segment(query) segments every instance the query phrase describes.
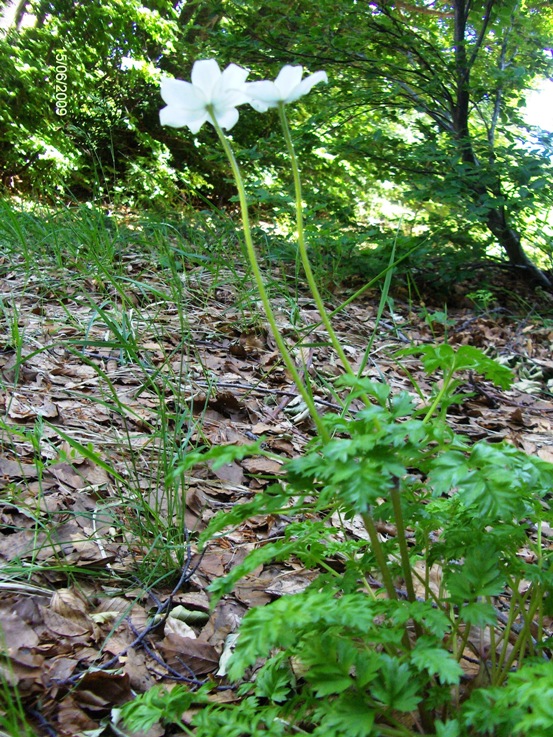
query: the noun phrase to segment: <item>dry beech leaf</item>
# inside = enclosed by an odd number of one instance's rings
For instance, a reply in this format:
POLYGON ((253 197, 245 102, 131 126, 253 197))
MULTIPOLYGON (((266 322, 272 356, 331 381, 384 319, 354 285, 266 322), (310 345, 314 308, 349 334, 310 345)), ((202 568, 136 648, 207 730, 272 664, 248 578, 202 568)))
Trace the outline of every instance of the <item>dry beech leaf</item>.
POLYGON ((114 673, 103 670, 87 672, 79 681, 76 688, 76 698, 79 704, 85 704, 89 707, 99 707, 103 709, 113 704, 120 704, 125 703, 131 699, 130 680, 128 674, 114 673))
POLYGON ((6 604, 0 608, 0 626, 3 638, 6 644, 8 654, 12 655, 21 649, 30 651, 37 646, 39 642, 39 638, 35 630, 27 622, 23 620, 14 607, 6 602, 6 604))
POLYGON ((197 639, 197 635, 190 625, 183 621, 170 615, 169 615, 165 621, 164 626, 164 632, 166 636, 172 635, 176 635, 183 638, 197 639))
POLYGON ((270 595, 279 597, 285 595, 299 594, 303 591, 316 579, 319 574, 315 571, 289 572, 285 571, 279 574, 275 569, 270 579, 269 585, 265 587, 265 592, 270 595))
POLYGON ((184 675, 188 675, 187 667, 197 676, 213 672, 218 668, 219 660, 219 654, 213 646, 206 642, 184 637, 174 634, 170 634, 159 643, 159 648, 170 666, 184 675))
POLYGON ((234 462, 224 465, 212 471, 218 479, 234 484, 242 484, 244 479, 244 472, 241 466, 234 462))
POLYGON ((82 617, 87 615, 88 605, 84 597, 75 590, 76 589, 58 589, 52 596, 50 604, 51 610, 63 616, 69 617, 74 616, 82 617))
POLYGON ((71 696, 67 696, 61 702, 57 714, 57 734, 60 737, 73 737, 84 734, 97 728, 97 722, 90 717, 78 706, 75 698, 71 696))
POLYGON ((58 463, 48 467, 47 472, 52 475, 61 483, 74 489, 81 489, 90 486, 95 486, 108 483, 109 477, 105 470, 87 460, 80 464, 77 468, 71 463, 64 462, 58 463))
POLYGON ((48 607, 43 607, 42 612, 44 624, 54 633, 62 637, 83 639, 83 637, 88 638, 92 633, 94 628, 94 624, 88 617, 80 615, 64 616, 53 611, 48 607))
POLYGON ((36 478, 38 475, 37 467, 33 464, 25 464, 18 461, 7 459, 3 457, 0 457, 0 476, 10 479, 23 478, 36 478))
POLYGON ((250 474, 263 474, 276 475, 282 473, 282 463, 273 459, 262 457, 243 458, 242 465, 250 474))
POLYGON ((40 416, 50 418, 55 418, 59 415, 57 406, 47 398, 38 398, 36 403, 30 398, 19 395, 12 395, 7 402, 8 414, 11 419, 25 419, 36 418, 40 416))

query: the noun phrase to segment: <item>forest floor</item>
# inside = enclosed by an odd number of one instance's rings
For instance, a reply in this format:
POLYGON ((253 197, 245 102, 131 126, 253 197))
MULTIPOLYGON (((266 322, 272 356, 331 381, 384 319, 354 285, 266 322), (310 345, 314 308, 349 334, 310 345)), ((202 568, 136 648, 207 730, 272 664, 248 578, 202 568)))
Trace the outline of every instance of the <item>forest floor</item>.
MULTIPOLYGON (((65 264, 33 264, 9 254, 0 257, 0 395, 2 444, 0 454, 0 623, 8 656, 2 665, 3 683, 17 688, 30 726, 42 735, 126 734, 121 724, 111 732, 112 709, 159 682, 226 683, 220 661, 226 642, 248 609, 305 588, 317 573, 298 564, 273 563, 246 577, 211 612, 207 587, 259 545, 282 534, 286 518, 255 518, 211 542, 201 557, 197 550, 196 537, 217 511, 249 499, 279 474, 283 462, 300 454, 313 432, 310 423, 294 414, 297 391, 283 367, 254 295, 244 300, 247 279, 238 267, 213 273, 194 263, 185 266, 168 286, 168 269, 132 247, 119 257, 117 278, 65 264), (205 464, 184 475, 172 473, 189 448, 248 443, 261 436, 280 461, 255 456, 213 470, 205 464)), ((449 411, 448 420, 457 431, 472 439, 505 440, 529 453, 553 462, 553 302, 504 280, 494 297, 479 307, 459 290, 455 306, 409 301, 406 290, 392 289, 393 298, 378 321, 379 291, 368 292, 333 318, 335 327, 353 366, 360 366, 368 342, 375 336, 365 374, 389 383, 393 391, 413 390, 410 376, 430 392, 432 380, 423 373, 418 357, 393 357, 400 348, 434 342, 473 345, 511 365, 516 381, 506 392, 468 373, 464 389, 473 395, 449 411)), ((311 376, 321 408, 334 406, 329 384, 342 371, 319 326, 294 350, 298 365, 311 376)), ((318 323, 311 299, 282 287, 273 300, 282 332, 293 347, 304 327, 318 323)), ((332 308, 351 293, 345 288, 334 292, 332 308)), ((157 724, 144 735, 159 737, 165 730, 157 724)), ((553 531, 544 528, 545 544, 553 546, 553 531)), ((364 535, 362 527, 351 524, 351 535, 364 535)), ((237 698, 231 689, 221 692, 221 698, 237 698)))

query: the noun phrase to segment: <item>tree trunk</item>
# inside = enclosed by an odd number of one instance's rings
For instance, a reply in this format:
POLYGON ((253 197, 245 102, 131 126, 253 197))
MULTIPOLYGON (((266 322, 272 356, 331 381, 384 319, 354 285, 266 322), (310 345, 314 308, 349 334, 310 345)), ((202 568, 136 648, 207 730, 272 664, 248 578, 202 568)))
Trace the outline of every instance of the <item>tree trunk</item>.
POLYGON ((8 2, 2 3, 2 7, 0 9, 0 28, 5 32, 12 28, 18 28, 25 13, 29 0, 8 0, 8 2))
MULTIPOLYGON (((475 154, 469 126, 470 104, 470 78, 472 67, 476 54, 484 40, 486 29, 496 0, 487 0, 483 24, 470 59, 467 54, 466 35, 468 16, 471 0, 454 0, 454 35, 456 90, 454 108, 452 112, 454 134, 463 161, 476 174, 482 167, 475 154)), ((553 289, 553 282, 528 257, 522 246, 520 234, 509 226, 506 209, 502 206, 498 208, 488 207, 486 215, 486 225, 506 253, 511 264, 521 270, 521 274, 531 283, 549 289, 553 289)), ((493 184, 488 187, 478 181, 478 177, 470 176, 468 187, 473 193, 473 200, 481 205, 486 201, 490 192, 496 197, 500 197, 502 188, 500 178, 495 171, 496 176, 492 177, 493 184)))
POLYGON ((526 278, 533 284, 548 289, 552 289, 553 285, 551 281, 542 270, 539 269, 527 256, 521 244, 520 235, 514 230, 508 226, 503 208, 498 209, 491 209, 488 214, 487 221, 487 226, 507 254, 510 262, 513 266, 519 268, 526 278))

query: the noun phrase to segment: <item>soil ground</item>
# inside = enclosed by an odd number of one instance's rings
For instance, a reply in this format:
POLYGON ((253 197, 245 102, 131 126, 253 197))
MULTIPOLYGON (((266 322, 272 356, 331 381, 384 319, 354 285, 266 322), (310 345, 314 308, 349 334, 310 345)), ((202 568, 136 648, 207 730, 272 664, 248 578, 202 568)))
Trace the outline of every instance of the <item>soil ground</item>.
MULTIPOLYGON (((207 585, 242 560, 247 552, 282 533, 286 518, 256 518, 212 542, 203 556, 198 554, 195 538, 217 511, 247 500, 280 473, 282 463, 300 453, 312 434, 311 423, 296 416, 296 393, 256 304, 244 310, 236 275, 209 285, 204 270, 192 266, 183 276, 187 334, 184 342, 179 306, 156 299, 161 273, 142 262, 139 255, 126 256, 126 273, 133 278, 124 296, 137 309, 133 316, 115 292, 106 308, 106 287, 94 278, 84 279, 61 295, 54 280, 26 277, 4 264, 0 285, 3 301, 17 312, 18 342, 8 318, 0 324, 0 353, 2 424, 0 524, 0 622, 9 656, 3 667, 5 681, 18 688, 31 724, 40 735, 100 734, 113 709, 158 682, 225 682, 219 664, 227 636, 234 632, 247 609, 301 590, 317 575, 298 564, 271 564, 248 576, 210 612, 207 585), (249 442, 261 436, 281 461, 252 457, 214 471, 201 465, 169 487, 167 482, 175 448, 249 442), (126 313, 134 347, 132 353, 117 346, 115 322, 122 332, 126 313), (185 531, 170 531, 180 513, 185 531)), ((516 383, 504 392, 477 376, 466 375, 464 389, 472 395, 449 412, 448 420, 457 431, 473 439, 506 440, 529 453, 553 462, 553 309, 547 295, 531 293, 505 276, 499 290, 484 305, 471 298, 479 284, 457 288, 446 311, 429 290, 410 303, 407 291, 398 287, 380 322, 376 320, 379 293, 368 293, 336 316, 333 322, 354 367, 361 364, 367 344, 376 333, 365 374, 389 383, 393 391, 412 390, 409 374, 429 393, 435 380, 424 375, 418 358, 394 358, 398 349, 438 341, 477 346, 513 368, 516 383)), ((319 326, 295 353, 298 364, 311 376, 322 411, 334 405, 328 386, 342 371, 319 326)), ((318 322, 311 299, 279 296, 274 301, 280 328, 291 346, 297 339, 297 328, 318 322)), ((331 309, 350 293, 336 291, 331 309)), ((153 727, 147 737, 164 734, 162 727, 153 727)), ((553 545, 551 530, 544 530, 547 545, 553 545)), ((352 525, 351 535, 363 534, 360 526, 352 525)))

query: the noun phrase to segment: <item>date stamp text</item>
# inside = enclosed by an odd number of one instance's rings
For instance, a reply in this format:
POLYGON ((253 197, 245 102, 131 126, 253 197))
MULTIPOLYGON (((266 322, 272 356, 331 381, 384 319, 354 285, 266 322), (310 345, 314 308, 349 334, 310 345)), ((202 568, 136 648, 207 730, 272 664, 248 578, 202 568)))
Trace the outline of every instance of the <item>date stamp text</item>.
POLYGON ((67 114, 68 94, 67 71, 67 55, 61 51, 57 51, 55 59, 56 60, 55 69, 55 78, 54 82, 55 94, 55 111, 57 115, 64 116, 67 114))

